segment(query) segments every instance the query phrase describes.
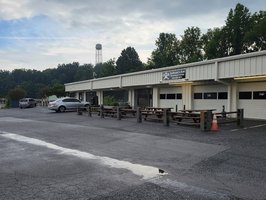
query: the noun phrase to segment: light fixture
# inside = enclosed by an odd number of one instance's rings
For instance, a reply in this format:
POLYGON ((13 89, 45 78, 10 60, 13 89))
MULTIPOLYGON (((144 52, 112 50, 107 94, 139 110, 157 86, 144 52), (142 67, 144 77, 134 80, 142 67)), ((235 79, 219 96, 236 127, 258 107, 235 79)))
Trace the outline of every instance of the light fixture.
POLYGON ((169 85, 180 85, 190 84, 194 83, 190 81, 185 81, 183 82, 169 82, 169 85))
POLYGON ((239 77, 234 78, 234 80, 242 80, 255 79, 266 78, 266 75, 261 75, 259 76, 253 76, 239 77))

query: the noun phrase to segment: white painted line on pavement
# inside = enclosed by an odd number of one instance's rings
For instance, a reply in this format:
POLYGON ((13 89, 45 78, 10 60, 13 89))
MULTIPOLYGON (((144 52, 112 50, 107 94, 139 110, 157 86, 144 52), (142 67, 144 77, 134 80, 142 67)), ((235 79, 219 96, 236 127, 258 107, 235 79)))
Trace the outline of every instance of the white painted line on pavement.
POLYGON ((91 154, 87 152, 77 150, 63 147, 50 143, 41 140, 20 135, 3 131, 0 131, 0 136, 17 141, 22 142, 38 146, 40 146, 55 150, 60 154, 75 156, 84 159, 86 159, 98 161, 103 165, 105 165, 111 167, 111 168, 126 169, 130 171, 136 175, 140 176, 144 179, 151 179, 156 177, 159 176, 159 170, 158 168, 151 166, 146 166, 144 165, 131 163, 127 161, 123 161, 107 157, 98 156, 91 154))
POLYGON ((232 129, 231 132, 233 132, 241 130, 245 130, 250 129, 257 128, 261 127, 266 126, 266 124, 259 124, 261 125, 257 125, 243 128, 237 129, 232 129))

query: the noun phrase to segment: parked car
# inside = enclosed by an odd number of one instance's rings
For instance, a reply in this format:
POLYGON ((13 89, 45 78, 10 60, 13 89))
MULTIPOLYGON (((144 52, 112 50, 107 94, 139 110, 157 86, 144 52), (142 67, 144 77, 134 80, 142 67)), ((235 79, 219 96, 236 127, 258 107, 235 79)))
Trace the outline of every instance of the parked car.
POLYGON ((36 99, 30 98, 22 98, 24 99, 20 99, 19 102, 19 106, 21 109, 24 108, 36 107, 37 103, 35 100, 36 99))
POLYGON ((75 98, 68 97, 64 97, 51 102, 49 102, 48 107, 51 110, 53 110, 57 112, 65 112, 67 110, 75 110, 79 107, 84 107, 89 106, 89 103, 86 102, 84 103, 79 100, 75 98))

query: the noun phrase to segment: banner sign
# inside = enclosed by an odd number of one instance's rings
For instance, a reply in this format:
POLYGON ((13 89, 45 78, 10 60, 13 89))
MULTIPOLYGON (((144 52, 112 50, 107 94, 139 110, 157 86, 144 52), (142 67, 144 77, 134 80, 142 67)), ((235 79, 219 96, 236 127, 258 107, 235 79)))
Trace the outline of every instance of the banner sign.
POLYGON ((186 76, 186 69, 177 69, 173 71, 163 72, 162 75, 162 80, 171 80, 184 79, 186 76))

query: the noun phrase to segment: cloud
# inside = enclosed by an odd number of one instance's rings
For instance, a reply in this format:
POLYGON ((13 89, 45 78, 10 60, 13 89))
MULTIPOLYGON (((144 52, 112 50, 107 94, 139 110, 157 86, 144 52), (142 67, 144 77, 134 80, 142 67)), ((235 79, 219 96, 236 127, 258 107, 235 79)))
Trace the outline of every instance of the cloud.
MULTIPOLYGON (((137 51, 141 59, 145 62, 155 47, 155 41, 161 32, 175 33, 179 38, 187 27, 198 26, 204 33, 208 28, 219 27, 223 25, 230 8, 234 8, 238 0, 227 0, 223 1, 219 0, 192 0, 188 1, 184 0, 171 0, 167 1, 157 0, 85 0, 47 0, 43 1, 29 0, 0 0, 0 53, 1 57, 0 61, 0 65, 10 69, 17 67, 21 67, 41 69, 49 67, 55 67, 60 63, 66 63, 76 61, 83 63, 90 63, 94 64, 95 58, 95 44, 100 43, 103 45, 103 60, 105 61, 119 56, 122 50, 128 46, 134 47, 137 51)), ((264 4, 264 0, 257 0, 253 1, 243 0, 238 1, 244 4, 254 12, 260 10, 264 4)))

